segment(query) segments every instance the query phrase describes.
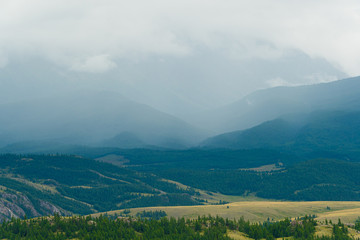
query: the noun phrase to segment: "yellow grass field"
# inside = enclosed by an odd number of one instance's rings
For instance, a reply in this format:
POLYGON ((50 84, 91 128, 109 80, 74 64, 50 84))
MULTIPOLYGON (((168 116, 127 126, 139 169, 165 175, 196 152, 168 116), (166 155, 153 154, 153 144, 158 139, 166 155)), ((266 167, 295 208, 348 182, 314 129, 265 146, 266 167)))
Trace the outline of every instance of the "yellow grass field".
MULTIPOLYGON (((324 224, 326 219, 336 223, 339 218, 345 223, 354 223, 356 219, 360 216, 360 202, 340 201, 324 201, 302 202, 265 201, 258 200, 256 201, 247 201, 235 202, 224 205, 211 205, 189 206, 157 207, 138 208, 130 209, 130 215, 134 216, 141 211, 152 211, 161 210, 166 212, 169 217, 175 217, 196 218, 197 216, 208 215, 219 216, 224 218, 237 219, 242 217, 253 222, 258 222, 265 221, 269 218, 271 220, 281 220, 285 218, 292 218, 308 215, 316 215, 320 224, 316 228, 316 236, 331 236, 332 232, 332 226, 324 224)), ((238 240, 251 240, 245 234, 238 231, 232 231, 228 230, 227 235, 233 239, 238 240)), ((349 228, 349 236, 355 239, 360 238, 360 233, 354 229, 349 228)), ((125 210, 119 210, 106 213, 110 215, 116 214, 120 214, 125 210)), ((92 215, 97 216, 102 213, 92 215)), ((293 239, 290 237, 287 239, 293 239)))
POLYGON ((360 216, 360 208, 353 208, 351 209, 347 209, 335 211, 327 212, 320 214, 317 219, 320 221, 325 221, 325 219, 331 220, 333 222, 337 222, 339 218, 343 221, 341 222, 350 223, 354 223, 360 216))
MULTIPOLYGON (((208 215, 219 216, 225 218, 235 219, 242 217, 253 222, 264 221, 268 219, 272 220, 281 220, 285 218, 293 218, 306 215, 317 215, 319 221, 324 221, 326 218, 333 221, 337 220, 339 218, 346 223, 353 223, 360 215, 360 202, 340 201, 326 201, 304 202, 292 202, 270 201, 243 201, 241 202, 235 202, 224 205, 211 205, 189 206, 158 207, 138 208, 130 209, 130 214, 133 215, 141 211, 152 211, 161 210, 166 212, 168 216, 175 217, 196 218, 197 216, 208 215)), ((125 210, 118 210, 116 211, 106 212, 110 215, 122 213, 125 210)), ((92 215, 98 215, 101 213, 92 215)))

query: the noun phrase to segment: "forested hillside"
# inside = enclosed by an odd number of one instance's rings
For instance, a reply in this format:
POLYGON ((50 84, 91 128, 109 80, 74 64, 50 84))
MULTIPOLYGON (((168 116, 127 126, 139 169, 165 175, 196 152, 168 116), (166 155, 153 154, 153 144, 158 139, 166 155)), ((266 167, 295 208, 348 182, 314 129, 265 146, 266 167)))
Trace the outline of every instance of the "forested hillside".
MULTIPOLYGON (((349 162, 329 159, 317 159, 284 165, 279 161, 267 168, 240 168, 244 165, 241 159, 231 158, 225 160, 222 168, 213 168, 222 163, 222 157, 227 156, 220 153, 210 158, 208 163, 201 166, 201 162, 193 158, 185 160, 187 152, 171 152, 166 159, 167 153, 162 151, 153 151, 153 157, 149 156, 149 162, 140 158, 133 162, 126 158, 122 163, 115 159, 111 164, 71 155, 0 155, 1 171, 0 182, 2 199, 0 203, 1 211, 1 218, 22 217, 27 216, 32 217, 50 214, 58 212, 64 215, 75 214, 83 214, 135 207, 187 205, 204 204, 212 193, 241 196, 255 196, 268 199, 307 201, 314 200, 338 200, 343 201, 360 200, 360 163, 349 162), (181 187, 164 179, 173 180, 186 185, 181 187), (201 194, 196 189, 205 190, 207 197, 201 194)), ((241 152, 255 159, 264 159, 269 152, 257 150, 241 152)), ((202 152, 197 152, 198 156, 206 163, 202 152)), ((240 152, 224 151, 229 155, 240 152)), ((131 150, 126 157, 132 159, 131 150)), ((271 162, 278 160, 274 157, 271 162)))
POLYGON ((152 174, 142 173, 89 159, 76 156, 62 155, 28 155, 24 156, 7 154, 0 156, 0 184, 1 190, 0 215, 1 219, 15 217, 32 217, 50 214, 57 212, 64 214, 87 214, 100 211, 106 211, 115 209, 142 206, 171 205, 189 205, 200 204, 194 197, 195 191, 191 189, 180 189, 174 184, 166 182, 152 174))
POLYGON ((238 169, 220 169, 214 170, 210 169, 206 170, 173 169, 161 170, 156 173, 159 175, 183 183, 190 186, 215 192, 232 195, 245 195, 254 194, 259 197, 272 199, 293 200, 305 201, 314 200, 360 200, 360 178, 359 174, 360 168, 360 163, 354 163, 336 160, 322 159, 316 159, 305 162, 302 162, 291 166, 273 171, 262 171, 238 169))
POLYGON ((323 153, 322 157, 343 155, 343 158, 348 158, 353 161, 360 161, 359 155, 360 141, 360 112, 328 111, 318 111, 310 114, 295 114, 289 115, 270 121, 261 124, 255 127, 245 130, 222 134, 208 139, 202 143, 202 147, 211 148, 248 149, 263 148, 276 150, 310 158, 319 157, 323 153))
POLYGON ((295 113, 307 114, 316 111, 324 110, 327 111, 358 111, 360 108, 360 76, 326 83, 291 87, 283 86, 265 89, 254 92, 233 103, 209 112, 207 115, 203 115, 201 124, 211 129, 215 129, 220 133, 246 129, 256 126, 264 122, 272 120, 284 115, 295 113))
MULTIPOLYGON (((137 207, 210 204, 210 198, 213 193, 241 196, 255 196, 267 199, 306 201, 315 200, 337 200, 341 201, 360 200, 360 163, 328 159, 316 159, 305 161, 293 160, 292 156, 272 151, 258 149, 252 150, 204 150, 194 149, 185 151, 143 150, 118 150, 114 153, 123 155, 107 155, 95 160, 74 155, 20 155, 6 154, 0 156, 1 169, 0 182, 1 191, 0 214, 1 219, 9 219, 13 217, 34 217, 57 213, 64 215, 79 214, 84 214, 137 207), (173 180, 184 185, 180 186, 164 179, 173 180), (256 168, 268 164, 266 168, 256 168)), ((212 204, 217 203, 211 200, 212 204)))

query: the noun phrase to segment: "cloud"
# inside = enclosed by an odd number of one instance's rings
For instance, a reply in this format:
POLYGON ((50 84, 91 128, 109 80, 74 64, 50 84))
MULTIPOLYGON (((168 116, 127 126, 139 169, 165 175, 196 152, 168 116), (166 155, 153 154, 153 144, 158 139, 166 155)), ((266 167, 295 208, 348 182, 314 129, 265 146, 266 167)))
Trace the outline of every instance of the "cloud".
POLYGON ((238 59, 259 58, 270 60, 279 57, 284 50, 294 48, 303 51, 311 56, 324 58, 339 66, 351 75, 360 74, 360 2, 356 0, 342 1, 334 0, 304 1, 268 0, 229 0, 225 2, 218 0, 156 0, 152 1, 138 0, 129 1, 121 0, 105 0, 101 1, 89 0, 72 1, 68 0, 36 0, 32 1, 22 0, 1 0, 0 5, 0 49, 4 49, 11 54, 18 56, 22 54, 41 56, 72 69, 93 70, 88 65, 95 61, 103 62, 96 64, 102 72, 115 66, 106 61, 120 59, 133 59, 137 61, 153 55, 181 57, 195 54, 199 47, 205 47, 218 52, 222 52, 238 59), (78 65, 74 66, 78 59, 84 59, 78 65), (104 58, 96 60, 97 56, 108 56, 104 58))
POLYGON ((330 75, 326 73, 311 73, 313 74, 304 76, 302 81, 300 82, 290 82, 280 77, 273 78, 266 81, 267 86, 270 87, 287 86, 291 86, 310 85, 320 83, 325 83, 337 80, 339 78, 335 75, 330 75))
POLYGON ((104 72, 116 67, 116 64, 112 61, 110 60, 108 55, 100 55, 96 56, 93 56, 88 58, 83 61, 76 62, 72 67, 71 69, 77 71, 83 72, 98 73, 104 72))
POLYGON ((337 77, 333 75, 331 75, 324 73, 316 73, 311 75, 305 76, 306 77, 304 78, 308 80, 307 84, 321 83, 325 83, 337 80, 337 77))
POLYGON ((270 87, 286 86, 292 86, 292 84, 285 80, 279 77, 275 78, 274 78, 266 81, 267 85, 270 87))
POLYGON ((5 57, 0 55, 0 69, 6 67, 6 66, 8 63, 8 59, 5 57))

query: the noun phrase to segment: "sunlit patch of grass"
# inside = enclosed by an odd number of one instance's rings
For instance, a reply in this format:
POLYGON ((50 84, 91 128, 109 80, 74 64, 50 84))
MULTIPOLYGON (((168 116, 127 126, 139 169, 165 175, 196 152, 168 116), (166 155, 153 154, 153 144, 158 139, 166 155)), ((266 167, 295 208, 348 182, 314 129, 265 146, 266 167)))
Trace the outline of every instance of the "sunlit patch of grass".
MULTIPOLYGON (((217 215, 224 218, 235 219, 242 217, 253 222, 272 220, 282 220, 286 218, 291 218, 300 217, 306 215, 316 215, 320 218, 324 214, 331 213, 331 211, 349 210, 349 212, 359 208, 360 210, 360 202, 328 202, 291 202, 269 201, 243 201, 241 202, 235 202, 223 205, 209 205, 187 206, 157 207, 137 208, 131 209, 131 215, 135 216, 137 212, 144 211, 157 211, 161 210, 166 212, 168 216, 176 217, 195 218, 198 216, 217 215)), ((117 211, 113 211, 106 213, 110 215, 116 213, 119 214, 124 210, 119 210, 117 211)))

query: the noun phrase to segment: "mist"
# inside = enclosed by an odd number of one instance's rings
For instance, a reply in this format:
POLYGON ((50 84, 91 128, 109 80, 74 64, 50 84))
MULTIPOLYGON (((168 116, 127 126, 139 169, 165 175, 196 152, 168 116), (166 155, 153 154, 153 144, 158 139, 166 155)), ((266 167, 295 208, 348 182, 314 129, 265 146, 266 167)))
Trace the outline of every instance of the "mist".
MULTIPOLYGON (((123 1, 51 1, 38 0, 32 3, 22 0, 0 1, 0 104, 2 129, 0 133, 2 146, 14 142, 46 139, 79 144, 105 145, 115 141, 123 142, 122 137, 129 138, 141 146, 156 145, 165 147, 174 146, 189 147, 207 137, 223 131, 245 128, 259 122, 228 126, 226 119, 216 123, 209 121, 220 112, 256 91, 273 87, 307 85, 330 82, 359 74, 359 18, 360 4, 356 1, 341 3, 336 1, 302 2, 273 1, 230 1, 225 4, 220 1, 156 1, 151 3, 144 1, 134 1, 130 3, 123 1)), ((232 111, 242 111, 240 107, 232 111)))

